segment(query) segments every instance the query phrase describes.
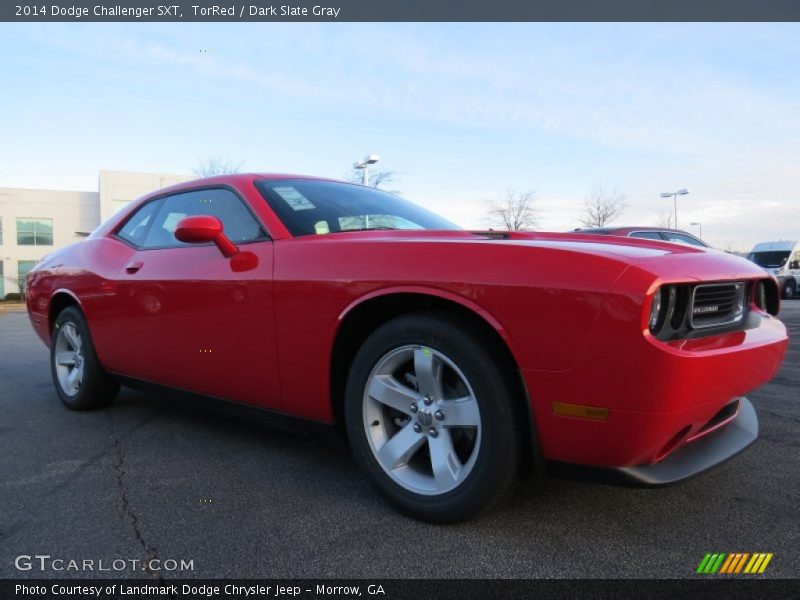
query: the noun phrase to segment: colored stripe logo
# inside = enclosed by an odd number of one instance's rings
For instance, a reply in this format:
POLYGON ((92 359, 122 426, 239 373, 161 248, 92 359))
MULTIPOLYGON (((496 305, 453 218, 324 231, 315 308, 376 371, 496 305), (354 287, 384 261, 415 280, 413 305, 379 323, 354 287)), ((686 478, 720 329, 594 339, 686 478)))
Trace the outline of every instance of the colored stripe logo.
POLYGON ((737 574, 741 573, 750 574, 763 574, 773 557, 773 553, 707 553, 702 560, 697 568, 696 573, 701 574, 737 574))

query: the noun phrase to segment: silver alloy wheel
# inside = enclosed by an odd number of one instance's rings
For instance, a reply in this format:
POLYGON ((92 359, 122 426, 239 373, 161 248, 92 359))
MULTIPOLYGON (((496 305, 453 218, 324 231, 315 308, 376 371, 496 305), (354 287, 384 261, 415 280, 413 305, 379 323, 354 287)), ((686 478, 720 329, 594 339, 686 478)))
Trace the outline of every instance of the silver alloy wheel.
POLYGON ((74 323, 68 321, 61 324, 56 337, 54 355, 55 368, 58 381, 63 392, 69 396, 73 396, 77 394, 83 381, 85 361, 83 351, 83 341, 74 323))
POLYGON ((419 494, 438 495, 455 489, 467 478, 474 466, 481 444, 481 421, 479 408, 473 389, 460 369, 441 352, 428 347, 407 345, 393 350, 379 360, 368 378, 363 400, 363 425, 374 457, 388 475, 406 490, 419 494))

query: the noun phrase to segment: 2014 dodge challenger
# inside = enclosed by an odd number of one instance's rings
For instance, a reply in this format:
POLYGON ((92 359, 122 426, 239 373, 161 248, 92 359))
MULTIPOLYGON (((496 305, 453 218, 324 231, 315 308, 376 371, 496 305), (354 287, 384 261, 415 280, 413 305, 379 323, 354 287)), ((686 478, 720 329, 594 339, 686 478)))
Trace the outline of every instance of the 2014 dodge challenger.
POLYGON ((470 232, 392 194, 353 184, 300 176, 239 174, 188 182, 142 197, 100 226, 88 239, 47 256, 29 275, 27 303, 33 328, 50 349, 52 377, 59 397, 69 409, 84 410, 109 405, 122 385, 177 390, 192 399, 242 407, 249 413, 342 426, 360 466, 389 500, 412 516, 436 522, 457 522, 483 512, 507 497, 533 465, 648 485, 664 485, 695 475, 740 452, 757 438, 757 417, 745 394, 769 380, 780 366, 787 344, 775 281, 747 260, 708 249, 649 240, 581 234, 470 232))

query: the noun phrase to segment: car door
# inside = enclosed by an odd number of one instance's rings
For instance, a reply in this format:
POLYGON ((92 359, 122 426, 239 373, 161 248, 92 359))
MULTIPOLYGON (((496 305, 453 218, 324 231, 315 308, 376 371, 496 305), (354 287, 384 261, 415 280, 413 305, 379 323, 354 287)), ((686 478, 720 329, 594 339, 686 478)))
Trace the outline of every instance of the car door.
POLYGON ((138 379, 210 396, 279 409, 280 399, 273 314, 273 245, 261 224, 242 198, 231 189, 216 187, 187 191, 158 198, 140 208, 119 231, 118 236, 136 249, 118 275, 118 297, 125 305, 116 325, 119 347, 127 356, 124 375, 138 379), (239 255, 227 259, 214 244, 185 244, 175 239, 174 232, 180 219, 196 215, 210 215, 219 219, 228 238, 239 247, 239 255))

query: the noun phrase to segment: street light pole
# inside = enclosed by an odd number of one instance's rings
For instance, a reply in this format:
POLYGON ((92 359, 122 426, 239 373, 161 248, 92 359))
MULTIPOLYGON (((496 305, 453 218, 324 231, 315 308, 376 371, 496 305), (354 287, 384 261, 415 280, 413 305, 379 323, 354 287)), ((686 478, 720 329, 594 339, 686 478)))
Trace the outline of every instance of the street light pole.
POLYGON ((702 238, 702 224, 699 222, 693 222, 689 224, 692 226, 697 226, 699 230, 699 237, 702 238))
POLYGON ((374 164, 378 162, 380 158, 378 154, 371 154, 366 156, 363 161, 354 163, 352 168, 362 170, 362 183, 365 187, 369 184, 368 171, 368 165, 374 164))
POLYGON ((678 227, 677 203, 677 193, 673 193, 674 209, 674 224, 676 230, 678 227))
POLYGON ((686 195, 690 193, 690 190, 687 188, 683 188, 673 192, 662 192, 659 197, 666 198, 672 197, 674 202, 674 228, 677 229, 678 227, 677 202, 677 195, 686 195))

